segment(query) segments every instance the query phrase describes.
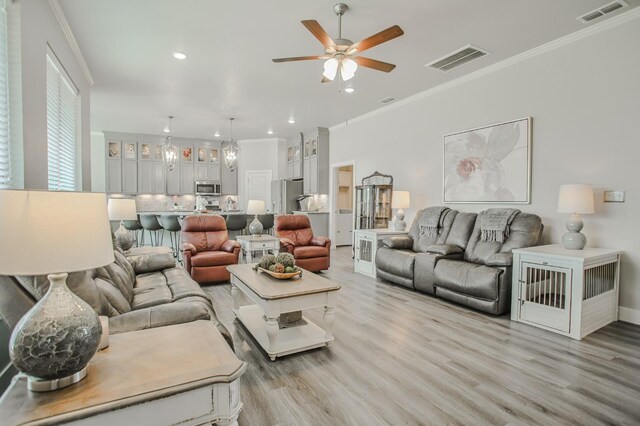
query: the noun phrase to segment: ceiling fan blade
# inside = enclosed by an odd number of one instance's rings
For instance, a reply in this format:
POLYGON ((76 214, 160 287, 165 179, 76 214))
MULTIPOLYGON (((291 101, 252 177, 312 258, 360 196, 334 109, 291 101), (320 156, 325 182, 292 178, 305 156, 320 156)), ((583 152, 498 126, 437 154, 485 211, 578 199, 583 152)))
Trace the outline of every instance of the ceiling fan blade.
POLYGON ((350 46, 346 53, 350 53, 357 49, 357 52, 362 52, 366 50, 388 41, 398 37, 404 34, 404 32, 397 24, 384 30, 350 46))
POLYGON ((335 49, 336 45, 332 38, 328 34, 317 21, 313 20, 304 20, 300 22, 322 43, 325 48, 330 49, 335 49))
POLYGON ((272 61, 277 63, 284 62, 298 61, 311 60, 323 59, 326 57, 324 56, 303 56, 299 57, 295 57, 283 58, 272 59, 272 61))
POLYGON ((359 56, 352 58, 358 65, 369 68, 384 72, 391 72, 396 66, 396 65, 376 60, 364 57, 359 56))
POLYGON ((323 75, 322 80, 321 78, 321 83, 327 83, 333 81, 327 78, 323 75))

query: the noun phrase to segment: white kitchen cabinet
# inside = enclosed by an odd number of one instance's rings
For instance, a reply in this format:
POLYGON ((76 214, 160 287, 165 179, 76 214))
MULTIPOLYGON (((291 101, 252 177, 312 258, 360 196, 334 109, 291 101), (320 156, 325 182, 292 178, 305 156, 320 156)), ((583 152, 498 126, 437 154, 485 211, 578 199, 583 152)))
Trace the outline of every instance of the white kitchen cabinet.
POLYGON ((618 319, 620 251, 610 249, 588 248, 581 250, 569 250, 558 244, 513 250, 512 298, 511 313, 511 320, 525 323, 579 340, 596 330, 618 319))
POLYGON ((286 159, 287 167, 287 178, 292 179, 296 179, 303 178, 303 170, 302 147, 302 133, 300 137, 292 139, 287 141, 286 159))
POLYGON ((329 194, 329 133, 328 129, 319 127, 304 137, 303 150, 303 159, 304 163, 303 170, 303 178, 304 182, 303 189, 305 194, 329 194))
POLYGON ((122 190, 122 162, 119 160, 107 160, 106 165, 106 192, 111 193, 120 193, 122 190))
POLYGON ((195 194, 195 187, 194 170, 193 165, 189 164, 180 164, 180 193, 185 195, 190 194, 192 195, 195 194))
POLYGON ((180 165, 176 165, 173 170, 167 170, 166 174, 167 176, 167 186, 166 191, 167 195, 177 195, 181 193, 180 165))
POLYGON ((137 170, 138 162, 134 160, 124 160, 122 163, 122 193, 127 194, 137 194, 138 190, 138 181, 137 170))
POLYGON ((164 165, 160 162, 147 161, 138 163, 138 193, 145 194, 165 194, 165 182, 164 165))
POLYGON ((354 271, 374 278, 376 277, 375 258, 378 248, 382 246, 382 241, 385 237, 394 236, 403 236, 408 234, 408 231, 399 231, 388 229, 361 229, 355 231, 354 250, 355 254, 354 263, 354 271))

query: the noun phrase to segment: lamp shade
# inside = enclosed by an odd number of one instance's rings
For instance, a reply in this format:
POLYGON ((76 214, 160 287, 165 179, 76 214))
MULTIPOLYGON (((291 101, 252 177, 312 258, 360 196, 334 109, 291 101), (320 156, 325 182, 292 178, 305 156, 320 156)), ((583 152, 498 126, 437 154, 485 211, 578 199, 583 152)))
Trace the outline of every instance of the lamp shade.
POLYGON ((247 214, 253 215, 264 214, 266 213, 266 205, 264 200, 248 200, 247 214))
POLYGON ((80 271, 106 265, 114 261, 112 240, 107 211, 106 194, 95 193, 0 190, 0 233, 2 240, 0 247, 0 275, 38 275, 54 273, 80 271))
POLYGON ((588 184, 566 184, 560 186, 558 202, 558 213, 569 213, 590 214, 594 213, 594 198, 592 185, 588 184))
POLYGON ((392 196, 392 208, 396 208, 400 209, 409 208, 410 206, 410 191, 393 191, 392 196))
POLYGON ((128 220, 137 220, 137 216, 136 203, 134 199, 116 198, 112 198, 108 200, 108 214, 109 220, 115 221, 128 220))

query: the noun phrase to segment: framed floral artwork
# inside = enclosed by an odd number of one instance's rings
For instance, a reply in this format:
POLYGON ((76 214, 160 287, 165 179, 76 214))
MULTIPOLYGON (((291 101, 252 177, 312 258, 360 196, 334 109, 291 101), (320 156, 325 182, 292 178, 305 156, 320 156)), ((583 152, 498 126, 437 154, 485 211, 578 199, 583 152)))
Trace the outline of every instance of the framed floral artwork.
POLYGON ((531 117, 486 126, 451 134, 444 136, 443 169, 443 203, 530 203, 531 143, 531 117))

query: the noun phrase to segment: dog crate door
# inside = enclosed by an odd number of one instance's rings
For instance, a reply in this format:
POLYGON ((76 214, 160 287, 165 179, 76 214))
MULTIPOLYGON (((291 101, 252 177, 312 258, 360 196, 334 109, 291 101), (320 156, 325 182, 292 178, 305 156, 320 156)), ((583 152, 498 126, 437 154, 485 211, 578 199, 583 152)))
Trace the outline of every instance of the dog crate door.
POLYGON ((522 262, 520 269, 521 273, 519 278, 520 286, 520 317, 522 321, 549 327, 566 333, 570 331, 572 269, 548 265, 544 265, 526 262, 522 262))

